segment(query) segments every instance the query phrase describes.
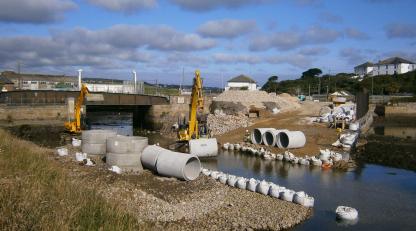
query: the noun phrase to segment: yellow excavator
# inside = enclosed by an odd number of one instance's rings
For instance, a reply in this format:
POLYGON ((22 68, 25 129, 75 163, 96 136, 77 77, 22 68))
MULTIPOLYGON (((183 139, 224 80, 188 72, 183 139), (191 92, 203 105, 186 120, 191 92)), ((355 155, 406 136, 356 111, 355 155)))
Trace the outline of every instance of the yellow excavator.
POLYGON ((216 138, 201 138, 201 135, 209 135, 206 124, 199 123, 198 118, 198 111, 203 110, 204 106, 203 91, 203 87, 202 80, 200 76, 200 70, 195 70, 195 76, 193 80, 193 84, 191 98, 191 102, 189 112, 189 120, 187 124, 183 123, 183 124, 179 126, 178 135, 178 142, 188 144, 190 154, 193 154, 200 157, 207 157, 216 156, 218 153, 218 149, 217 142, 216 138))
POLYGON ((178 135, 179 141, 188 141, 192 139, 200 139, 200 129, 198 121, 197 117, 198 111, 203 110, 204 106, 204 102, 202 90, 202 82, 199 70, 195 70, 195 77, 193 81, 193 85, 191 97, 191 101, 189 115, 189 121, 187 125, 183 124, 179 130, 178 135))
POLYGON ((84 102, 85 97, 89 94, 89 91, 86 85, 84 84, 83 83, 79 95, 75 103, 74 108, 74 120, 72 121, 70 120, 64 123, 65 128, 68 132, 73 133, 81 133, 81 108, 84 102))

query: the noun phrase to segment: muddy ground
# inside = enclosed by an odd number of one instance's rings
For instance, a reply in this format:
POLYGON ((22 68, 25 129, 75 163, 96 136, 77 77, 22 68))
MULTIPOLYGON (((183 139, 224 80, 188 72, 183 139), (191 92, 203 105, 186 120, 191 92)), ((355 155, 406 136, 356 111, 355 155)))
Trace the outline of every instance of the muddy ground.
MULTIPOLYGON (((270 127, 280 129, 285 129, 304 132, 306 139, 306 143, 305 147, 297 149, 290 149, 291 152, 298 156, 310 155, 315 155, 319 153, 319 149, 328 148, 334 148, 330 145, 337 140, 338 135, 335 129, 331 128, 330 129, 326 123, 318 123, 312 122, 314 117, 318 116, 321 107, 329 103, 303 102, 302 106, 299 110, 283 113, 265 118, 260 118, 255 121, 255 124, 247 128, 241 128, 222 135, 217 137, 218 141, 221 143, 229 142, 236 143, 242 142, 246 133, 246 130, 251 131, 255 128, 266 128, 270 127)), ((270 150, 275 153, 281 153, 285 151, 276 147, 270 150)))

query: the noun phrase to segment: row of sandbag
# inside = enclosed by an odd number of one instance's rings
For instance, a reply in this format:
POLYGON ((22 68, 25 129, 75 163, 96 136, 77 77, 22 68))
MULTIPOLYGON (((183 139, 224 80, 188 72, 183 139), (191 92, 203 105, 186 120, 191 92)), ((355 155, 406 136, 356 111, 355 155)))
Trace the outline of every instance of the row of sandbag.
POLYGON ((314 198, 308 195, 304 191, 295 192, 294 190, 286 189, 285 187, 269 182, 263 181, 265 180, 260 181, 253 178, 248 179, 246 178, 224 173, 219 171, 215 171, 203 168, 201 171, 204 175, 208 176, 218 181, 223 184, 241 189, 245 189, 253 192, 257 192, 264 195, 268 195, 272 197, 286 201, 293 202, 302 205, 306 207, 314 207, 314 198))
POLYGON ((223 143, 223 149, 228 150, 234 150, 249 154, 256 156, 261 157, 268 160, 277 160, 289 162, 293 164, 307 165, 322 166, 323 164, 331 166, 336 162, 342 160, 342 154, 326 149, 327 150, 320 150, 319 154, 315 156, 310 156, 306 155, 303 157, 296 157, 292 152, 286 151, 282 154, 275 154, 262 148, 258 149, 248 146, 250 145, 241 144, 223 143))
POLYGON ((269 146, 276 146, 280 148, 299 148, 303 147, 306 143, 306 138, 303 132, 299 131, 290 131, 286 129, 264 128, 256 128, 251 132, 250 137, 252 144, 263 144, 269 146))

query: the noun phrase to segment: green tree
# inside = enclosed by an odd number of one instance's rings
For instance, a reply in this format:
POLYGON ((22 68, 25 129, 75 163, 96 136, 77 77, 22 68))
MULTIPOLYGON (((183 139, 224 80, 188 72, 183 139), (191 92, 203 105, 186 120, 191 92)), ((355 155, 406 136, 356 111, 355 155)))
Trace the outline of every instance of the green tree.
POLYGON ((273 76, 269 77, 267 82, 262 86, 261 90, 262 90, 269 92, 276 92, 278 84, 277 81, 278 83, 278 76, 273 76))
POLYGON ((302 73, 301 79, 306 79, 313 78, 317 77, 322 74, 322 70, 321 70, 318 68, 312 68, 302 73))

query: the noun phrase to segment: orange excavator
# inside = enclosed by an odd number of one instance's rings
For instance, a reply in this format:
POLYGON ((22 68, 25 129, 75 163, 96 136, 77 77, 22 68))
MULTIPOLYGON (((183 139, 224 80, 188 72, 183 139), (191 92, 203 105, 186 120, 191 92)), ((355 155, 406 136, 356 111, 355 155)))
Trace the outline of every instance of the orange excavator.
POLYGON ((75 103, 74 108, 74 119, 72 122, 70 118, 69 121, 65 122, 64 125, 66 130, 71 133, 81 133, 81 109, 84 102, 85 97, 89 94, 89 91, 86 85, 84 84, 83 83, 79 95, 75 103))

